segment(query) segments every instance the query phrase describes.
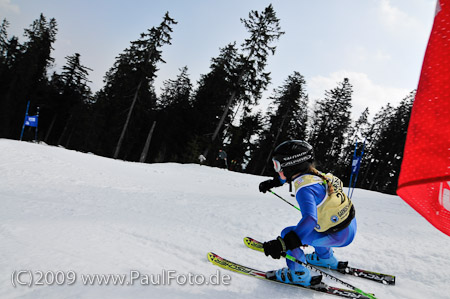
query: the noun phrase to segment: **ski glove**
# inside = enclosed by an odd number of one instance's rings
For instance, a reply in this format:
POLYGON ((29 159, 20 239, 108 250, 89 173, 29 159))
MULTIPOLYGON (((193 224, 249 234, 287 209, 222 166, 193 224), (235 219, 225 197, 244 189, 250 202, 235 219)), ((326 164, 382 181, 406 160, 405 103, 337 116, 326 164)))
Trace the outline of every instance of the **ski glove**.
POLYGON ((263 193, 265 193, 269 190, 274 187, 278 187, 283 185, 282 184, 281 182, 278 178, 274 178, 274 179, 264 181, 259 184, 259 191, 263 193))
POLYGON ((299 237, 294 231, 288 232, 283 239, 280 235, 277 239, 266 242, 263 243, 264 252, 266 256, 270 256, 275 259, 280 259, 282 253, 299 247, 303 245, 299 237))

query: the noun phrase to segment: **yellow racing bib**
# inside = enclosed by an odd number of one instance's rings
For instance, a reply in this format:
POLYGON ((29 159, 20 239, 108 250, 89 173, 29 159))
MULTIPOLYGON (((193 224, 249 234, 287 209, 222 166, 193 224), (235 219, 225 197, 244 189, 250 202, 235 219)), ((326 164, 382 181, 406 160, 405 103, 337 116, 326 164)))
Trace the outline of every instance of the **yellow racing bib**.
POLYGON ((352 201, 347 197, 343 191, 343 184, 341 180, 329 173, 324 175, 331 181, 334 188, 334 193, 328 194, 327 182, 318 176, 309 174, 302 175, 294 180, 294 184, 296 193, 302 188, 316 184, 325 184, 326 189, 327 189, 325 197, 317 204, 317 225, 315 230, 319 232, 325 232, 344 223, 350 215, 352 208, 352 201))

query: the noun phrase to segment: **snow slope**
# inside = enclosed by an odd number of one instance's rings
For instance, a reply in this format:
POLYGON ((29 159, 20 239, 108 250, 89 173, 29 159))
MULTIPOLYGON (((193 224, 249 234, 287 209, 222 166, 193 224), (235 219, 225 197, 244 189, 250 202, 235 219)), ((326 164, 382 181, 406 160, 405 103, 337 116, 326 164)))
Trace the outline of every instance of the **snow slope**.
MULTIPOLYGON (((193 164, 142 164, 109 159, 50 146, 0 139, 0 298, 243 298, 250 295, 254 298, 333 298, 333 296, 277 285, 219 269, 207 261, 206 252, 211 251, 235 261, 264 270, 276 269, 284 266, 284 261, 270 259, 245 247, 241 239, 247 235, 263 241, 276 237, 285 226, 297 224, 300 213, 272 195, 259 193, 257 186, 264 178, 193 164), (155 277, 169 271, 185 278, 189 275, 232 277, 228 285, 181 285, 172 280, 171 284, 143 285, 137 282, 132 285, 84 285, 81 278, 84 274, 127 274, 132 271, 155 277), (77 280, 71 285, 64 284, 20 286, 18 282, 29 282, 30 272, 24 272, 15 280, 20 270, 31 271, 35 284, 40 271, 65 275, 71 271, 77 275, 77 280), (17 287, 11 285, 13 277, 17 287)), ((353 196, 358 218, 358 235, 349 247, 334 250, 339 258, 350 260, 351 265, 397 275, 397 286, 387 286, 355 277, 339 275, 340 278, 366 291, 375 293, 378 298, 450 298, 450 263, 449 258, 450 238, 435 229, 398 197, 356 189, 353 196)), ((288 187, 278 188, 279 194, 289 199, 288 187)))

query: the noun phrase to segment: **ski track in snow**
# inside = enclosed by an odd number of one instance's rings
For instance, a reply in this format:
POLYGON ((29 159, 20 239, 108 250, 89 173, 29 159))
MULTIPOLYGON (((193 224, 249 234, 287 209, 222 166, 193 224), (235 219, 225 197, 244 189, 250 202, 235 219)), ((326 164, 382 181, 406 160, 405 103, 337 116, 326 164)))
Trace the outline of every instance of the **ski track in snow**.
MULTIPOLYGON (((246 235, 264 241, 275 238, 284 227, 297 224, 300 213, 272 195, 258 193, 258 185, 264 178, 193 164, 162 163, 158 164, 146 164, 120 161, 46 145, 0 139, 0 298, 244 298, 250 295, 254 298, 334 298, 333 296, 277 285, 223 270, 212 265, 206 259, 207 252, 212 251, 228 259, 262 270, 276 269, 285 266, 284 260, 274 260, 244 247, 242 240, 246 235), (157 285, 142 286, 137 283, 132 286, 84 286, 79 279, 72 286, 12 286, 11 273, 18 270, 67 271, 72 270, 79 274, 127 274, 133 269, 145 274, 154 275, 170 270, 182 275, 203 273, 206 277, 218 273, 231 276, 230 285, 157 285)), ((448 256, 450 238, 433 227, 398 197, 364 190, 356 189, 353 195, 358 223, 358 233, 352 244, 334 251, 341 260, 349 260, 352 266, 396 275, 396 286, 386 286, 359 278, 332 273, 365 291, 375 293, 378 298, 426 298, 439 299, 450 298, 450 262, 448 256)), ((285 186, 275 191, 294 203, 285 186)))

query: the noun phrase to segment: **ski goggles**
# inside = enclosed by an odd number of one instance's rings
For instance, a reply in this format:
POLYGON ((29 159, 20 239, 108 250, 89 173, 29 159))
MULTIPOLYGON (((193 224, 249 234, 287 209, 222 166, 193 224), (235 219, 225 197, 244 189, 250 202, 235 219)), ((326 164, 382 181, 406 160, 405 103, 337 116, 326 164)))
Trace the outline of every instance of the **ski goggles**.
POLYGON ((278 160, 274 159, 272 159, 273 165, 274 165, 274 169, 276 172, 280 172, 282 171, 281 164, 278 160))

